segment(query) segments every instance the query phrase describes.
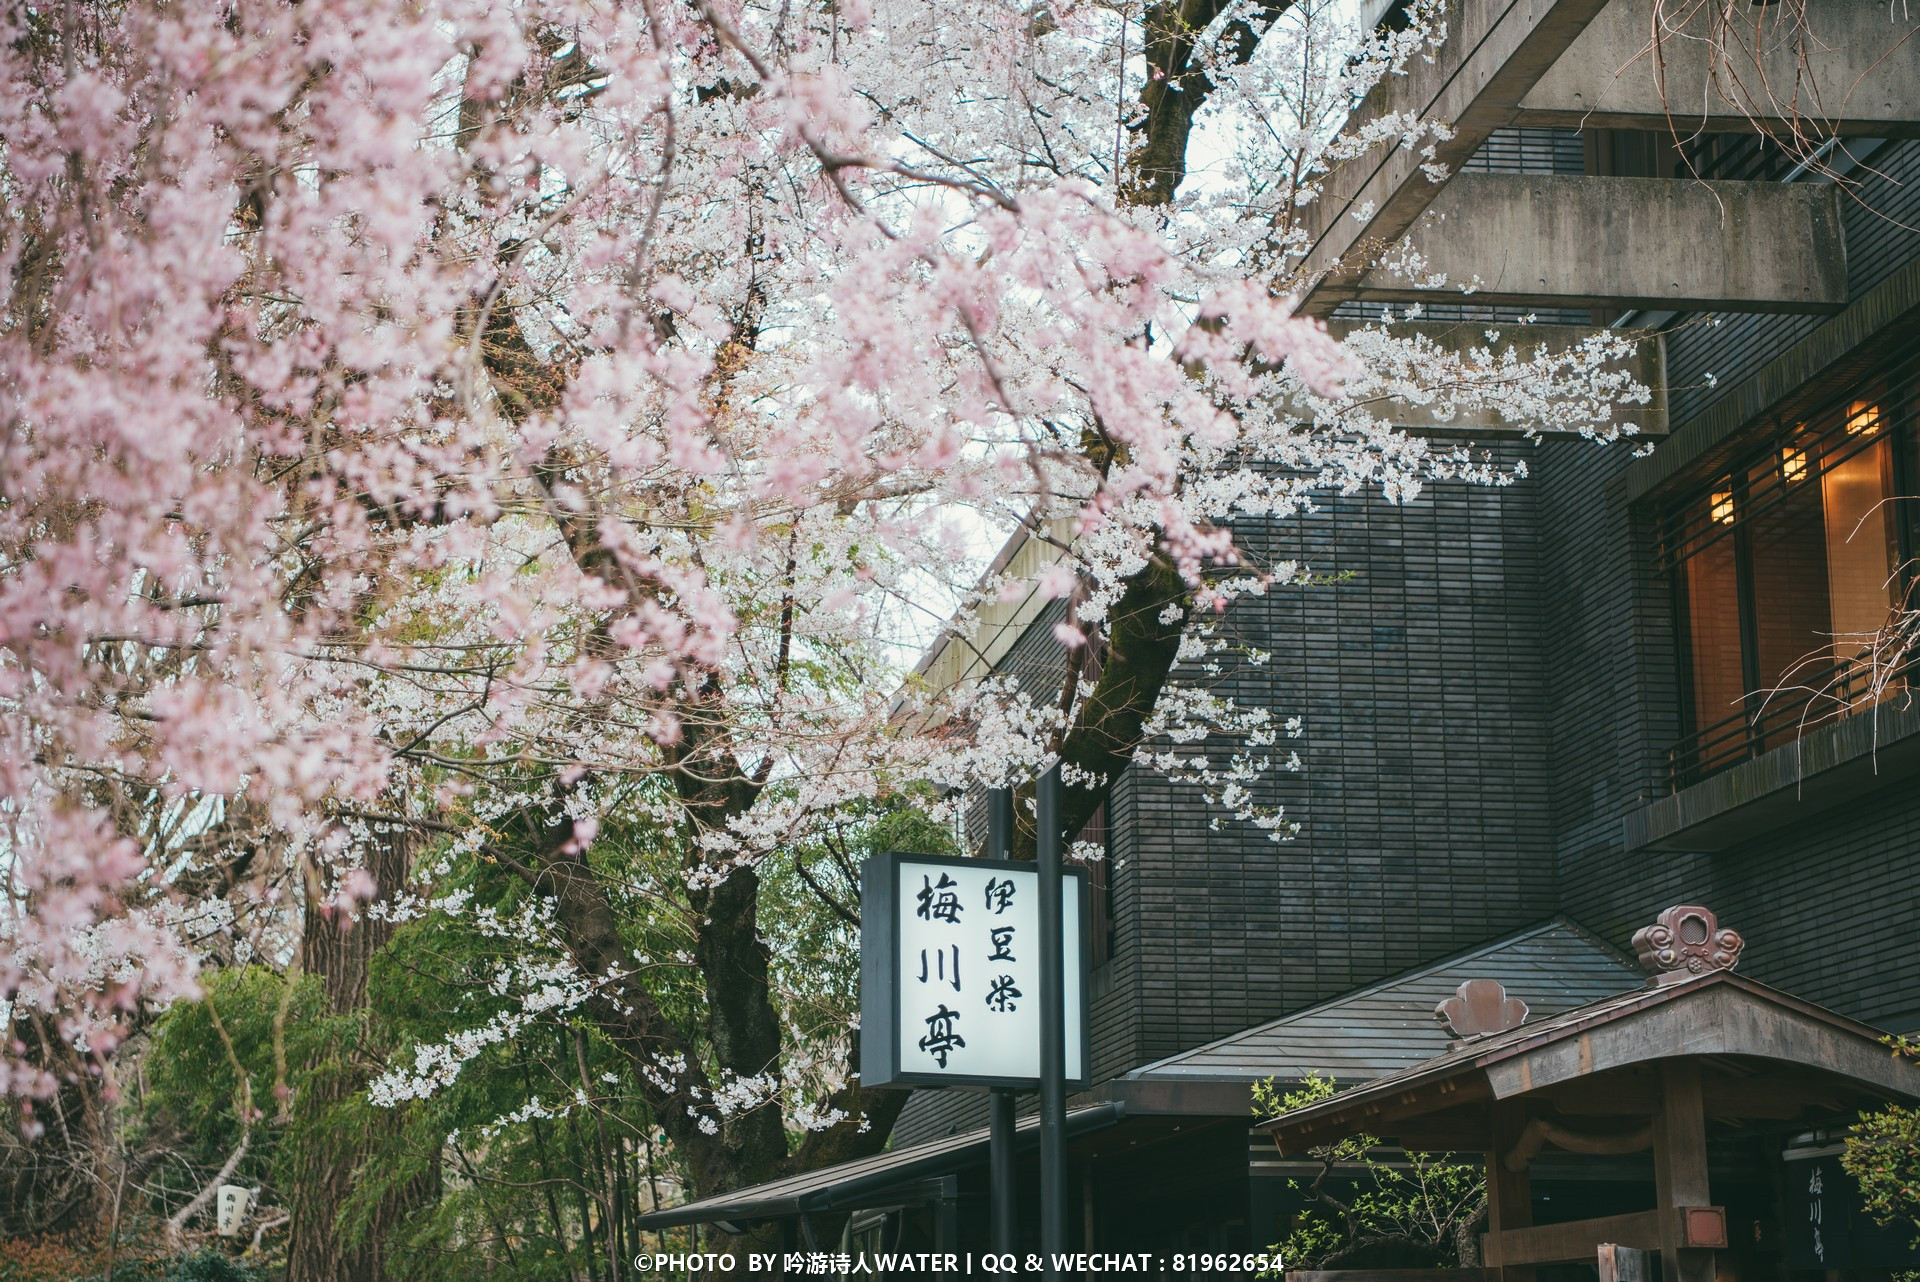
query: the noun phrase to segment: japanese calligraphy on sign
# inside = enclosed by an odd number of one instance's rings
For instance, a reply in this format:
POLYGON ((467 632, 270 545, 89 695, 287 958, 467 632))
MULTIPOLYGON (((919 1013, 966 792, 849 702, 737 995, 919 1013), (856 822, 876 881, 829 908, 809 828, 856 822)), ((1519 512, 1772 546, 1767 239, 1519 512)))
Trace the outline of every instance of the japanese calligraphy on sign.
MULTIPOLYGON (((862 1080, 866 1085, 909 1084, 1001 1085, 1038 1080, 1041 1039, 1037 870, 1025 863, 891 854, 874 857, 863 869, 862 1080)), ((1081 921, 1084 911, 1084 877, 1070 870, 1063 886, 1063 938, 1068 1079, 1085 1081, 1085 1008, 1081 921)))
POLYGON ((1913 1245, 1911 1231, 1899 1225, 1882 1226, 1866 1211, 1857 1182, 1843 1170, 1837 1155, 1790 1159, 1784 1164, 1781 1192, 1785 1234, 1785 1264, 1793 1270, 1910 1270, 1920 1266, 1920 1250, 1913 1245))

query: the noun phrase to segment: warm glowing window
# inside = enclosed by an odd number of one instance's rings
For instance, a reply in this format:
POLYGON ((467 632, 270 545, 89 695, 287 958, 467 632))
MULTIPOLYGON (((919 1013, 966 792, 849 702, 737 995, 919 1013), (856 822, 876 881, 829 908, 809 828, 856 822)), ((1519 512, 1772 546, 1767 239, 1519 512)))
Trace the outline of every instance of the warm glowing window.
POLYGON ((1896 376, 1866 383, 1805 418, 1780 424, 1733 466, 1670 511, 1663 527, 1663 555, 1671 578, 1690 734, 1674 751, 1675 781, 1681 784, 1792 740, 1809 724, 1879 701, 1899 686, 1900 675, 1889 672, 1875 643, 1905 597, 1908 506, 1895 496, 1906 492, 1908 430, 1891 430, 1912 423, 1913 365, 1896 376))

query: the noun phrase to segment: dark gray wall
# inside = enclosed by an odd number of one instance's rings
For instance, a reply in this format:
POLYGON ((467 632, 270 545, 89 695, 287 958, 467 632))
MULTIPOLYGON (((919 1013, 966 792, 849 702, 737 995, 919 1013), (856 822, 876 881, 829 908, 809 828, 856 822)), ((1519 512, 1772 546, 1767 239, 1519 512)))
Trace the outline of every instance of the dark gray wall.
MULTIPOLYGON (((1547 789, 1548 734, 1539 609, 1541 570, 1533 484, 1498 487, 1445 483, 1400 507, 1373 496, 1335 499, 1314 515, 1239 532, 1254 563, 1297 557, 1317 572, 1346 575, 1335 585, 1281 589, 1231 607, 1224 633, 1273 652, 1266 666, 1228 659, 1219 678, 1185 673, 1243 704, 1305 718, 1306 736, 1277 748, 1298 747, 1306 767, 1298 775, 1278 771, 1259 796, 1303 824, 1299 837, 1284 844, 1206 804, 1198 789, 1134 768, 1112 794, 1110 866, 1115 917, 1113 959, 1093 976, 1094 1072, 1101 1079, 1315 1003, 1551 916, 1556 900, 1547 789)), ((982 1096, 922 1091, 895 1130, 899 1144, 985 1123, 982 1096)), ((1036 622, 1004 666, 1030 680, 1046 680, 1059 656, 1049 617, 1036 622)), ((1533 455, 1530 447, 1512 447, 1503 462, 1533 455)), ((1221 762, 1232 743, 1208 744, 1221 762)))
POLYGON ((1304 825, 1296 840, 1282 844, 1201 804, 1195 790, 1136 770, 1127 789, 1137 821, 1115 828, 1121 883, 1135 895, 1121 942, 1142 957, 1140 1058, 1164 1056, 1347 991, 1551 914, 1555 884, 1544 790, 1547 743, 1538 602, 1540 575, 1533 487, 1445 484, 1398 508, 1372 496, 1332 501, 1321 513, 1240 534, 1256 561, 1298 557, 1315 570, 1350 576, 1331 586, 1284 589, 1232 607, 1231 630, 1274 652, 1269 666, 1231 666, 1216 687, 1241 703, 1305 717, 1301 774, 1279 774, 1261 797, 1304 825))
MULTIPOLYGON (((1742 971, 1862 1019, 1902 1030, 1920 1026, 1920 911, 1920 792, 1911 780, 1894 781, 1864 800, 1802 821, 1719 854, 1627 852, 1622 841, 1621 814, 1667 790, 1664 752, 1683 732, 1677 718, 1679 666, 1667 589, 1653 573, 1652 516, 1661 495, 1629 511, 1617 483, 1626 458, 1560 442, 1543 448, 1537 472, 1546 570, 1544 603, 1553 745, 1552 808, 1563 911, 1621 945, 1662 908, 1679 901, 1705 902, 1749 941, 1742 971)), ((1818 317, 1682 317, 1668 337, 1677 445, 1699 414, 1822 322, 1818 317)), ((1920 143, 1903 143, 1877 151, 1846 212, 1851 295, 1857 298, 1920 250, 1920 143)))

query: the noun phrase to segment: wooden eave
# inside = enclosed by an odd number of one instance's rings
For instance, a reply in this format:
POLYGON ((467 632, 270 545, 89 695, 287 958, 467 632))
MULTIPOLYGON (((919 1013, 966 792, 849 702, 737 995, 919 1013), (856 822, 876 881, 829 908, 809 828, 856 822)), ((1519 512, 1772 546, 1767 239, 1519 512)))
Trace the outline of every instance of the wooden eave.
POLYGON ((1427 1062, 1337 1095, 1319 1104, 1262 1122, 1283 1151, 1294 1152, 1361 1132, 1434 1147, 1464 1147, 1482 1128, 1488 1102, 1524 1098, 1563 1113, 1629 1116, 1641 1110, 1635 1070, 1664 1061, 1692 1057, 1713 1074, 1708 1113, 1722 1117, 1793 1117, 1782 1102, 1838 1103, 1857 1098, 1920 1098, 1920 1067, 1889 1053, 1882 1031, 1731 972, 1714 972, 1679 984, 1635 991, 1588 1005, 1553 1018, 1466 1043, 1427 1062))

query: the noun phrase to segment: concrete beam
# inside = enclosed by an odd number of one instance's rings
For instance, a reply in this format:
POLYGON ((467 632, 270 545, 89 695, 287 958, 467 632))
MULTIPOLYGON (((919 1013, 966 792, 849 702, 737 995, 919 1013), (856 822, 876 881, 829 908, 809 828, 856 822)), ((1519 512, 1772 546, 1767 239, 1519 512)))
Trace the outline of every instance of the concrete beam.
POLYGON ((1446 184, 1411 236, 1426 259, 1428 273, 1444 274, 1448 283, 1437 289, 1383 267, 1369 271, 1354 285, 1323 290, 1329 300, 1398 301, 1429 300, 1543 307, 1638 307, 1683 310, 1831 313, 1845 306, 1847 276, 1838 189, 1832 185, 1535 175, 1463 174, 1446 184))
POLYGON ((985 583, 1000 576, 1029 581, 1025 593, 1011 601, 988 600, 971 615, 977 626, 964 634, 951 622, 920 659, 910 679, 931 690, 943 690, 990 675, 1052 602, 1032 581, 1063 556, 1059 548, 1071 540, 1074 521, 1071 517, 1058 517, 1049 523, 1050 541, 1031 537, 1025 529, 1016 530, 1002 547, 981 581, 985 583))
MULTIPOLYGON (((1415 58, 1402 76, 1392 77, 1375 88, 1355 114, 1355 124, 1400 111, 1451 124, 1453 137, 1436 145, 1435 160, 1456 172, 1494 130, 1511 124, 1520 99, 1561 57, 1608 0, 1463 0, 1450 16, 1452 32, 1431 63, 1415 58)), ((1368 250, 1398 242, 1441 189, 1422 173, 1423 156, 1398 148, 1372 151, 1329 174, 1323 196, 1310 207, 1312 246, 1302 266, 1312 283, 1302 301, 1302 311, 1323 316, 1340 302, 1334 288, 1364 268, 1368 250)))
POLYGON ((1805 0, 1805 30, 1798 27, 1799 4, 1664 5, 1668 23, 1678 14, 1685 18, 1653 39, 1655 0, 1613 0, 1520 100, 1515 125, 1658 130, 1678 133, 1797 129, 1808 135, 1920 136, 1920 7, 1847 0, 1805 0), (1724 15, 1730 26, 1716 34, 1708 24, 1724 15))
MULTIPOLYGON (((1482 367, 1473 354, 1483 348, 1489 356, 1480 385, 1497 382, 1502 376, 1525 380, 1527 364, 1539 350, 1557 354, 1573 349, 1596 331, 1586 326, 1454 321, 1395 321, 1390 333, 1423 338, 1442 350, 1465 357, 1476 369, 1482 367), (1501 365, 1502 355, 1511 349, 1523 365, 1508 376, 1501 365), (1498 340, 1488 341, 1489 331, 1497 332, 1498 340)), ((1483 441, 1524 435, 1533 425, 1492 411, 1448 412, 1444 393, 1427 405, 1394 400, 1373 408, 1375 413, 1394 425, 1423 436, 1483 441)), ((1633 355, 1616 367, 1652 390, 1649 404, 1615 406, 1615 421, 1633 427, 1636 437, 1657 439, 1668 434, 1664 338, 1655 330, 1616 331, 1638 341, 1633 355)), ((1328 322, 1329 333, 1342 339, 1367 323, 1335 319, 1328 322)), ((1559 430, 1546 435, 1572 435, 1559 430)))

